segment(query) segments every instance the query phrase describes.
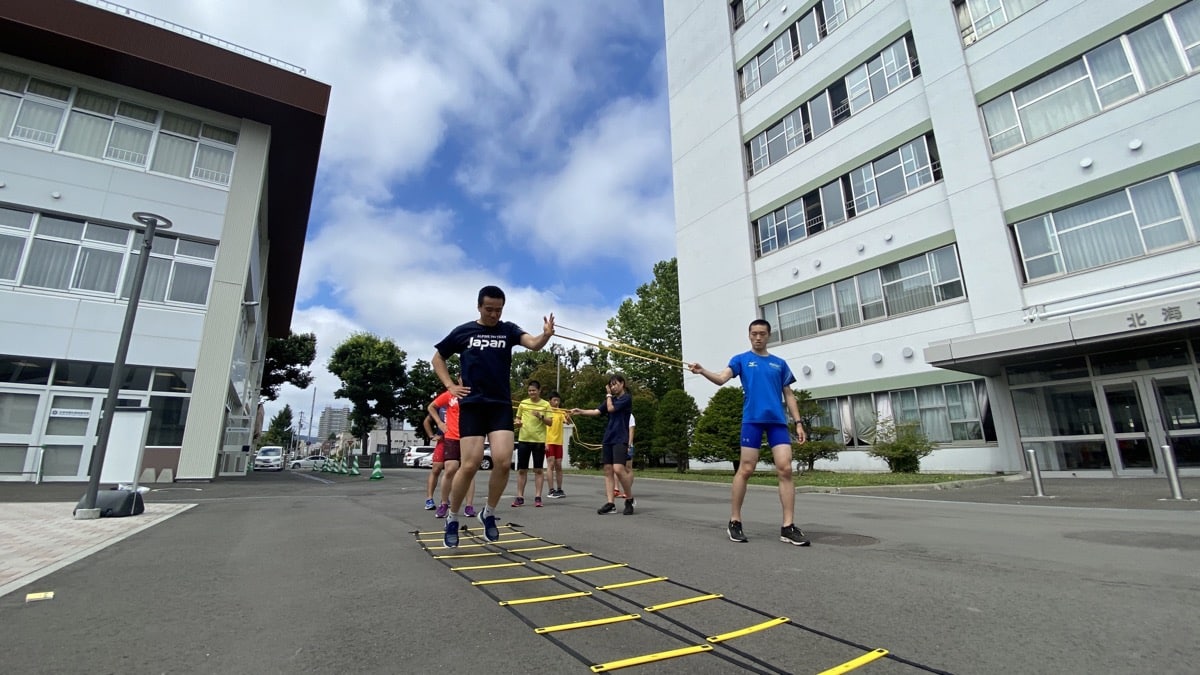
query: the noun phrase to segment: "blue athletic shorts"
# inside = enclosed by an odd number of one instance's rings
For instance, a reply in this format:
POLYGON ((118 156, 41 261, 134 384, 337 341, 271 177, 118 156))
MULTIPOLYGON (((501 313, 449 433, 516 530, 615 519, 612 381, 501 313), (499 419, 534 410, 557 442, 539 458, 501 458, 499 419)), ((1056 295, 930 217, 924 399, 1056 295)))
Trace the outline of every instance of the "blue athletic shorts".
POLYGON ((778 423, 743 423, 741 430, 741 446, 747 448, 761 448, 763 433, 767 435, 768 446, 773 448, 778 445, 790 445, 791 438, 786 424, 778 423))

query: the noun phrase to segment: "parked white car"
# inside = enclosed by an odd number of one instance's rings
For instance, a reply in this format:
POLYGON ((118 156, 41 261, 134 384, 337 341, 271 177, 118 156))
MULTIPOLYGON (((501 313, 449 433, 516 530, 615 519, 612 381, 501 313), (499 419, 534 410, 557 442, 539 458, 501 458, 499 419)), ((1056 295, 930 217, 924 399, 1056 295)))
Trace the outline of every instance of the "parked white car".
POLYGON ((301 459, 293 460, 289 466, 293 469, 321 469, 327 460, 326 456, 316 455, 312 455, 301 459))
POLYGON ((431 458, 436 446, 429 445, 423 445, 421 446, 415 446, 408 449, 403 457, 402 462, 405 466, 416 468, 420 468, 422 458, 429 458, 430 462, 424 466, 431 466, 432 461, 431 458))

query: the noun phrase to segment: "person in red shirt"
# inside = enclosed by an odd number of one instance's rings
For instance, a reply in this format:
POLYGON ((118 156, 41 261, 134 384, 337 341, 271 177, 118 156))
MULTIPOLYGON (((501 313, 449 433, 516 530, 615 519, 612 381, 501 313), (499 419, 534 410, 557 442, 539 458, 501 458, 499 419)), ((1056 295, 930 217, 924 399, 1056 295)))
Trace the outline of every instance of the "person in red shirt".
MULTIPOLYGON (((441 502, 436 511, 436 518, 446 518, 449 508, 450 494, 454 477, 461 464, 461 453, 459 423, 459 398, 447 390, 443 392, 432 401, 428 407, 431 416, 437 424, 442 437, 440 447, 446 475, 442 483, 441 502), (436 412, 443 408, 446 412, 444 421, 436 412)), ((467 517, 473 517, 476 512, 472 504, 474 492, 474 480, 473 477, 467 489, 464 512, 467 517)))

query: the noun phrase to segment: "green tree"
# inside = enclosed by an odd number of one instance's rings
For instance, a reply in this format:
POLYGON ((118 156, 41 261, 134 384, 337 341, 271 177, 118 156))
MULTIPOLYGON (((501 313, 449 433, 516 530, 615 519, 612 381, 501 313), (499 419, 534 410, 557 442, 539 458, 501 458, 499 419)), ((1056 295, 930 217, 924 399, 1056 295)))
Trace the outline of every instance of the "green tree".
POLYGON ((678 472, 683 473, 688 470, 689 450, 700 414, 694 399, 682 389, 675 389, 666 393, 659 403, 653 430, 655 446, 661 454, 672 456, 675 460, 678 472))
MULTIPOLYGON (((369 408, 355 406, 348 417, 348 419, 351 435, 358 439, 362 450, 362 454, 369 454, 371 449, 367 446, 366 441, 371 431, 375 428, 376 418, 369 408)), ((389 426, 388 441, 388 446, 390 449, 390 428, 389 426)))
MULTIPOLYGON (((608 382, 608 374, 603 372, 593 364, 587 364, 580 368, 578 372, 572 374, 570 381, 563 380, 563 390, 559 390, 563 398, 563 407, 569 409, 573 408, 590 409, 598 408, 601 402, 605 400, 605 387, 608 382)), ((582 468, 599 466, 600 452, 598 447, 602 439, 606 421, 604 417, 574 416, 573 421, 575 427, 571 449, 571 458, 573 463, 582 468), (593 449, 586 448, 579 443, 585 443, 597 447, 593 449)))
POLYGON ((736 467, 740 460, 740 437, 744 396, 741 387, 720 387, 713 396, 697 421, 693 441, 691 456, 706 462, 731 461, 736 467))
POLYGON ((271 401, 276 400, 282 383, 289 383, 303 390, 312 383, 312 374, 308 369, 316 357, 316 337, 314 333, 297 334, 289 332, 288 336, 280 338, 268 337, 265 352, 260 394, 263 399, 271 401))
MULTIPOLYGON (((418 359, 408 371, 408 383, 401 396, 402 420, 420 433, 429 403, 445 389, 428 361, 418 359)), ((458 359, 456 354, 447 363, 451 376, 457 378, 458 374, 458 359)))
POLYGON ((653 392, 648 388, 639 383, 627 383, 632 397, 632 412, 636 422, 635 437, 635 461, 643 463, 647 466, 659 466, 662 454, 657 448, 654 432, 658 410, 658 402, 653 392))
POLYGON ((805 466, 808 471, 814 470, 816 461, 823 460, 837 461, 840 452, 846 447, 838 437, 839 433, 836 428, 821 424, 825 411, 811 396, 807 390, 794 391, 796 397, 801 420, 806 431, 807 441, 804 445, 796 443, 793 425, 789 430, 793 437, 793 458, 799 463, 805 466))
POLYGON ((372 416, 385 418, 387 446, 391 447, 392 419, 399 419, 404 402, 403 396, 409 380, 405 353, 390 339, 382 339, 370 333, 355 333, 336 347, 326 368, 342 381, 342 385, 335 393, 336 397, 349 400, 353 407, 352 416, 359 416, 360 423, 354 436, 364 439, 374 425, 365 421, 372 416))
POLYGON ((525 390, 530 379, 537 379, 542 384, 543 394, 548 394, 553 387, 555 381, 552 376, 547 382, 545 375, 554 373, 554 354, 548 350, 538 351, 519 351, 512 354, 512 368, 510 372, 510 383, 513 396, 519 401, 526 397, 525 390))
MULTIPOLYGON (((616 316, 607 321, 607 335, 610 340, 674 359, 682 359, 677 261, 674 258, 654 264, 654 279, 636 289, 636 299, 627 299, 620 305, 616 316)), ((683 370, 680 364, 650 361, 627 354, 603 350, 615 368, 624 373, 626 377, 644 383, 659 399, 670 390, 683 388, 683 370)), ((642 353, 631 350, 623 350, 632 353, 642 353)))
POLYGON ((293 412, 289 405, 285 405, 271 420, 266 431, 259 438, 259 447, 276 445, 286 448, 290 447, 293 436, 291 428, 293 423, 293 412))

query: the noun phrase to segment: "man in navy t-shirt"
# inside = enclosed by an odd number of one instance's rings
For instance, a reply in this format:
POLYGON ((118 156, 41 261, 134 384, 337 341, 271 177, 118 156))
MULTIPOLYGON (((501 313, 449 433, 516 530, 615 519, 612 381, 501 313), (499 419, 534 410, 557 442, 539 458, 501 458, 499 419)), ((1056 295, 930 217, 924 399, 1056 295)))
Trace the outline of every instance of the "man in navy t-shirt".
POLYGON ((733 480, 731 518, 727 530, 730 541, 742 543, 748 541, 742 530, 741 511, 748 481, 759 461, 761 445, 764 433, 771 449, 778 477, 780 498, 783 514, 783 524, 780 535, 781 541, 799 546, 807 546, 810 542, 794 524, 795 489, 792 471, 792 448, 784 410, 784 403, 796 428, 797 443, 806 443, 806 435, 800 418, 798 405, 790 385, 796 381, 785 360, 768 353, 766 347, 771 329, 769 322, 758 318, 749 324, 749 337, 752 349, 731 358, 727 367, 719 373, 708 371, 697 363, 690 364, 691 372, 701 375, 715 384, 723 385, 735 376, 740 378, 744 393, 744 403, 741 436, 740 460, 733 480))
POLYGON ((595 409, 582 409, 576 408, 571 411, 572 415, 592 416, 607 415, 607 422, 602 441, 602 464, 604 468, 605 484, 605 502, 598 510, 599 514, 604 515, 615 510, 613 499, 615 485, 619 483, 623 490, 625 497, 623 515, 630 515, 634 514, 634 500, 632 492, 632 475, 626 471, 626 462, 629 444, 629 422, 632 410, 632 398, 627 390, 624 377, 619 374, 612 374, 606 387, 606 395, 605 402, 595 409))
POLYGON ((485 286, 478 293, 479 318, 458 326, 436 346, 436 352, 431 360, 434 371, 449 392, 459 398, 461 467, 454 477, 444 537, 444 545, 450 549, 458 545, 458 515, 468 488, 483 460, 485 438, 490 441, 493 464, 486 506, 478 513, 487 541, 496 542, 499 537, 494 512, 508 480, 514 443, 512 405, 510 386, 511 350, 518 345, 531 350, 542 350, 554 333, 554 314, 544 318, 543 333, 536 337, 526 333, 514 323, 500 320, 506 299, 503 291, 495 286, 485 286), (461 381, 453 382, 445 360, 455 354, 460 354, 461 381))

